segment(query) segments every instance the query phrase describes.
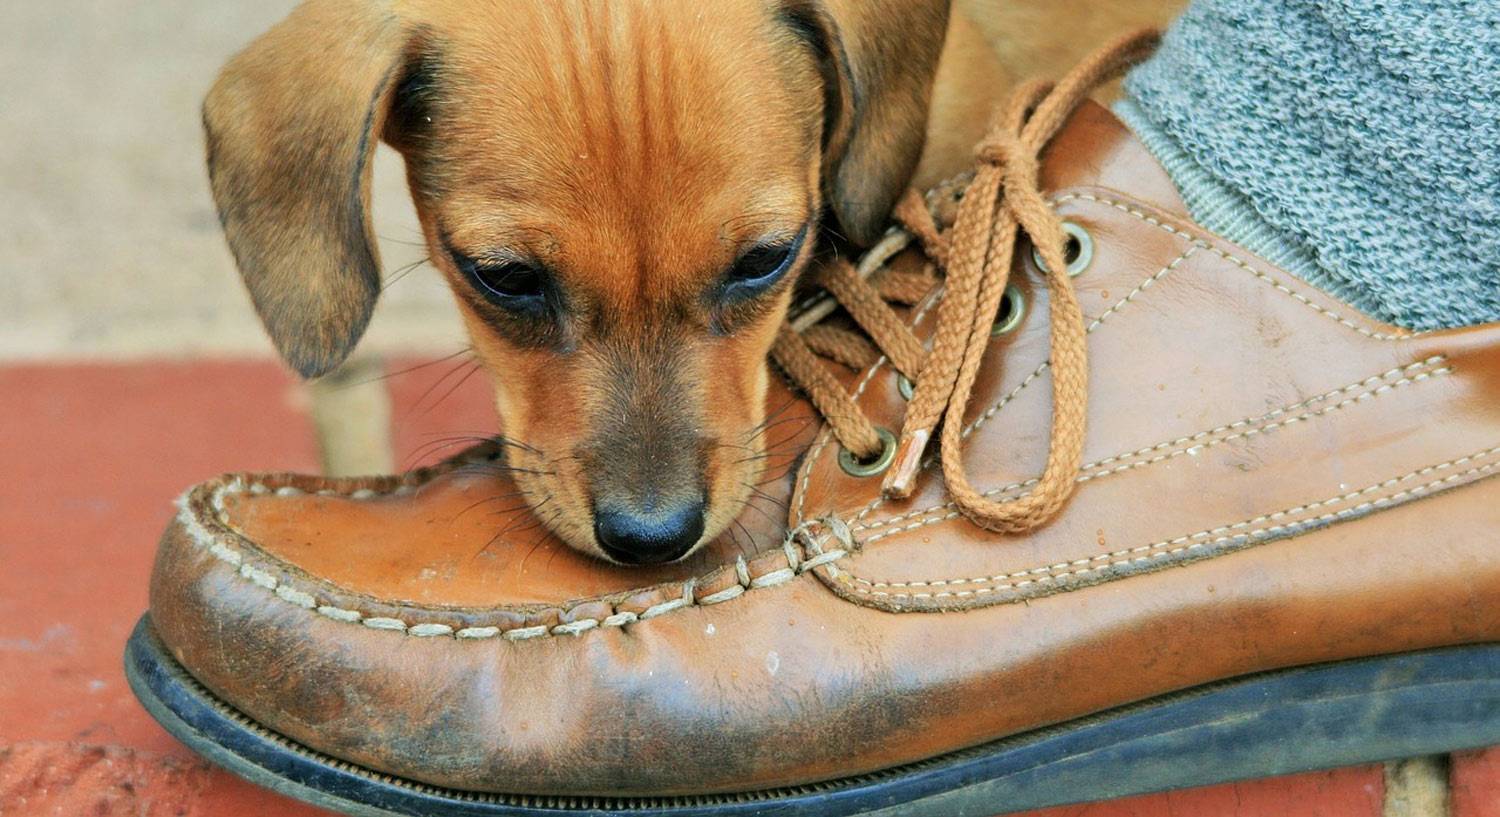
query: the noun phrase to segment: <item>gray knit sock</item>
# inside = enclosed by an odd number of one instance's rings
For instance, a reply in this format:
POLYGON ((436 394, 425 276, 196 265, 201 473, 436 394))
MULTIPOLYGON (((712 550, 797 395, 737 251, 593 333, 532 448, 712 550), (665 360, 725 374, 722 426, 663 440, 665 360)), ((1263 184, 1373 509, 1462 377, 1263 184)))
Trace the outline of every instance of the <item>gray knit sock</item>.
POLYGON ((1196 222, 1216 234, 1229 239, 1324 291, 1369 314, 1378 315, 1383 305, 1363 288, 1349 285, 1344 278, 1327 274, 1319 265, 1315 254, 1290 233, 1281 231, 1261 216, 1245 196, 1217 179, 1199 165, 1165 132, 1150 120, 1133 100, 1126 98, 1116 103, 1113 109, 1165 169, 1176 185, 1190 214, 1196 222))
POLYGON ((1500 321, 1500 3, 1459 0, 1196 0, 1172 28, 1159 52, 1127 78, 1128 99, 1115 109, 1171 174, 1195 220, 1373 316, 1418 330, 1500 321))

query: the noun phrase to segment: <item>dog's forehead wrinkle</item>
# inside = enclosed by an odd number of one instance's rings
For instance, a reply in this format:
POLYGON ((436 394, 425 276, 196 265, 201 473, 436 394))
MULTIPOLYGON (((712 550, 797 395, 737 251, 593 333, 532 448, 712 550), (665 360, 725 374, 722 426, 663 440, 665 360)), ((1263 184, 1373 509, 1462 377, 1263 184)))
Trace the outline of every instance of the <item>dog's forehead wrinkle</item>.
POLYGON ((482 10, 483 21, 450 20, 443 34, 443 129, 428 142, 447 193, 433 205, 449 219, 471 225, 462 231, 470 256, 484 242, 513 242, 557 270, 570 289, 590 288, 601 302, 635 309, 671 300, 690 305, 750 245, 780 233, 794 234, 817 204, 816 147, 802 126, 808 101, 789 87, 781 53, 793 46, 774 36, 775 12, 761 0, 724 0, 708 15, 696 0, 621 3, 560 1, 506 3, 505 19, 482 10))
POLYGON ((785 154, 763 163, 766 168, 800 158, 808 148, 786 134, 799 132, 800 106, 783 82, 765 82, 766 77, 781 77, 773 38, 746 36, 745 29, 770 16, 760 3, 725 2, 709 15, 679 7, 696 4, 674 0, 648 3, 569 2, 504 4, 510 24, 485 26, 482 36, 455 34, 453 47, 464 52, 453 68, 453 117, 464 120, 465 139, 488 136, 494 149, 481 150, 482 155, 525 157, 541 177, 557 180, 571 170, 589 181, 584 190, 640 205, 643 191, 652 187, 681 194, 682 184, 708 174, 734 172, 747 164, 743 146, 772 147, 785 154))

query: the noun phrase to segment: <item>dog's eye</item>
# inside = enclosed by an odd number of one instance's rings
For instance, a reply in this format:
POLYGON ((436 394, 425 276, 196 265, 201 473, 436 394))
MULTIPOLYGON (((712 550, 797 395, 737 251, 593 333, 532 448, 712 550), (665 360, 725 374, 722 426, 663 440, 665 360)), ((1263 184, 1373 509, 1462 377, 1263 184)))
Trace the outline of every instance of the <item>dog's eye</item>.
POLYGON ((731 297, 752 295, 769 288, 784 276, 791 267, 800 251, 807 232, 805 227, 792 242, 762 244, 751 249, 740 256, 731 267, 725 278, 725 295, 731 297))
POLYGON ((541 306, 545 295, 545 281, 541 271, 529 265, 514 262, 497 264, 480 262, 472 265, 472 276, 493 299, 505 305, 515 307, 541 306))

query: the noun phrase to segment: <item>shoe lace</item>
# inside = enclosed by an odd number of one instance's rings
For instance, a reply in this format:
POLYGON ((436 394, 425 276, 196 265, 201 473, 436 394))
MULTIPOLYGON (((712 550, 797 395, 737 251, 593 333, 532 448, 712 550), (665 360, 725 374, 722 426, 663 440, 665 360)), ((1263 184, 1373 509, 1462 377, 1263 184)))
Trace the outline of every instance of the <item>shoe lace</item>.
POLYGON ((1045 199, 1039 184, 1039 154, 1091 91, 1152 54, 1160 33, 1148 30, 1122 36, 1084 60, 1056 84, 1034 81, 1021 85, 996 115, 975 153, 977 161, 950 228, 939 224, 920 194, 909 190, 892 213, 898 226, 856 266, 841 260, 823 267, 816 282, 834 299, 782 326, 772 350, 773 359, 808 396, 842 446, 856 457, 870 461, 894 444, 894 454, 881 489, 890 497, 909 497, 934 430, 941 424, 940 459, 948 495, 971 522, 987 529, 1010 533, 1029 531, 1051 519, 1069 499, 1081 463, 1087 403, 1087 354, 1083 316, 1067 267, 1062 221, 1045 199), (963 419, 1008 279, 1020 232, 1026 233, 1042 260, 1048 288, 1053 417, 1048 454, 1043 472, 1026 494, 990 499, 970 484, 963 457, 963 419), (853 368, 872 364, 880 353, 915 386, 898 436, 883 435, 819 358, 823 356, 853 368), (889 302, 912 305, 941 280, 945 283, 928 352, 889 302), (914 239, 932 263, 920 274, 880 270, 885 261, 914 239), (864 334, 820 320, 840 305, 864 334))

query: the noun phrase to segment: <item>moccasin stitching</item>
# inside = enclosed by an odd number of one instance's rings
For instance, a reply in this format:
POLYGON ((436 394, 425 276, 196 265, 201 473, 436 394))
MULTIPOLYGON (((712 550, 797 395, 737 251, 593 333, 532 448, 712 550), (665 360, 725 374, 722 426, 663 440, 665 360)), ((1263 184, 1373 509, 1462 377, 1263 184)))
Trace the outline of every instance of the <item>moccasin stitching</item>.
MULTIPOLYGON (((1087 330, 1092 333, 1106 319, 1142 290, 1174 268, 1197 250, 1207 250, 1329 319, 1368 338, 1383 341, 1398 341, 1422 336, 1428 332, 1407 332, 1391 334, 1371 330, 1355 323, 1343 315, 1321 305, 1272 276, 1256 268, 1240 257, 1217 247, 1209 240, 1193 232, 1171 224, 1140 208, 1118 199, 1092 193, 1079 192, 1061 195, 1049 201, 1055 207, 1070 201, 1082 200, 1108 206, 1189 242, 1191 246, 1164 268, 1146 279, 1142 284, 1091 323, 1087 330)), ((796 504, 796 518, 799 523, 805 519, 805 499, 811 475, 831 437, 825 428, 802 467, 796 504)), ((964 433, 970 433, 1017 395, 1049 367, 1045 361, 1010 393, 984 412, 964 433)), ((889 360, 882 355, 866 372, 852 396, 858 400, 878 372, 889 360)), ((941 298, 941 290, 913 315, 909 325, 915 326, 941 298)), ((885 503, 884 497, 878 497, 852 517, 859 523, 885 503)))
MULTIPOLYGON (((1077 481, 1083 483, 1146 467, 1184 455, 1193 454, 1230 442, 1255 436, 1322 416, 1375 398, 1400 388, 1452 373, 1454 368, 1438 365, 1446 362, 1446 356, 1438 355, 1405 366, 1393 368, 1355 383, 1285 406, 1257 417, 1247 418, 1128 452, 1114 455, 1081 466, 1077 481), (1292 412, 1338 397, 1353 394, 1335 404, 1287 417, 1292 412), (1149 454, 1155 455, 1144 459, 1132 459, 1149 454), (1224 436, 1215 436, 1226 432, 1235 432, 1224 436)), ((953 503, 947 502, 866 523, 855 522, 855 531, 889 529, 882 533, 862 538, 862 544, 867 545, 884 538, 961 517, 953 503), (923 521, 899 527, 891 527, 915 518, 923 521)), ((997 496, 1025 489, 1037 481, 1032 479, 998 487, 984 492, 984 496, 997 496)))
POLYGON ((1274 539, 1287 532, 1362 515, 1368 511, 1404 503, 1471 477, 1478 478, 1500 467, 1500 462, 1489 462, 1418 485, 1365 501, 1349 507, 1301 519, 1288 519, 1395 487, 1401 483, 1479 461, 1500 454, 1500 445, 1429 466, 1360 489, 1226 525, 1166 540, 1019 571, 979 577, 908 581, 873 581, 837 567, 835 577, 842 587, 856 594, 900 600, 932 600, 978 596, 1025 588, 1041 583, 1064 582, 1073 577, 1152 562, 1173 563, 1170 557, 1211 548, 1227 542, 1244 541, 1250 546, 1274 539), (929 588, 971 584, 984 584, 955 591, 892 592, 886 588, 929 588))
MULTIPOLYGON (((789 564, 754 576, 743 556, 713 572, 731 571, 737 583, 702 598, 694 598, 698 578, 664 586, 680 588, 680 595, 652 606, 642 612, 618 611, 602 618, 591 617, 554 625, 533 625, 502 630, 494 626, 456 628, 443 622, 412 622, 390 615, 367 615, 359 610, 323 603, 313 593, 288 585, 274 573, 246 560, 244 552, 233 545, 232 541, 259 552, 253 541, 238 532, 222 517, 226 510, 225 495, 236 493, 263 495, 279 493, 281 486, 272 489, 264 478, 252 481, 237 475, 194 487, 180 498, 178 520, 188 537, 219 560, 232 565, 241 577, 272 592, 280 599, 338 622, 358 624, 371 629, 393 631, 420 638, 447 637, 466 640, 482 640, 498 636, 514 642, 550 636, 579 635, 598 628, 618 628, 684 608, 722 603, 743 595, 747 590, 776 586, 828 564, 846 554, 842 549, 822 553, 804 525, 789 533, 781 548, 789 564), (798 554, 795 542, 799 539, 818 554, 808 559, 798 554)), ((330 488, 318 489, 315 493, 368 500, 414 487, 405 481, 384 490, 361 486, 346 493, 330 488)), ((456 466, 430 469, 421 479, 455 470, 456 466)), ((604 597, 576 602, 575 608, 607 601, 604 597)), ((832 522, 846 537, 848 529, 842 522, 832 522)), ((433 611, 434 615, 450 614, 454 611, 433 611)))

